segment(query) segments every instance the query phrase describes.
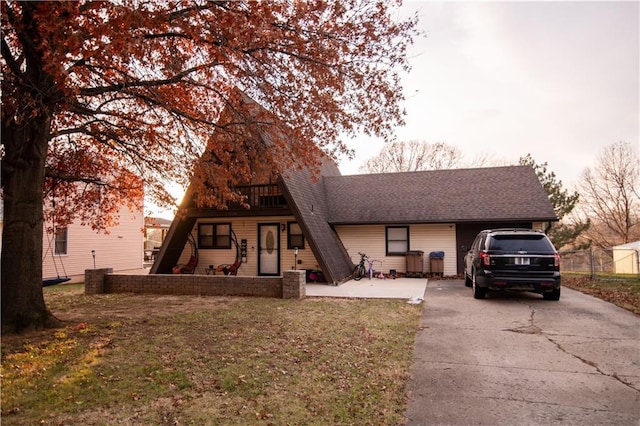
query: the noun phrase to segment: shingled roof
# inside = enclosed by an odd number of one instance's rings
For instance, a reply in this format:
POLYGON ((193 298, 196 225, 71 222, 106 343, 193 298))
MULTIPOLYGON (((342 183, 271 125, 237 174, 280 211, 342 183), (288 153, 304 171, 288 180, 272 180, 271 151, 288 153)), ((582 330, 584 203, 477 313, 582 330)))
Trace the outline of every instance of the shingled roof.
POLYGON ((328 221, 332 224, 431 223, 474 222, 555 221, 557 218, 546 193, 530 165, 485 168, 444 170, 326 177, 323 181, 329 209, 328 221))
POLYGON ((324 185, 324 179, 331 177, 339 177, 340 173, 335 163, 327 158, 320 170, 320 176, 313 180, 309 171, 305 170, 288 173, 281 178, 283 191, 292 210, 305 235, 312 251, 324 274, 329 282, 341 282, 352 273, 353 265, 349 255, 344 247, 335 230, 330 224, 328 218, 330 207, 327 203, 327 198, 324 185))

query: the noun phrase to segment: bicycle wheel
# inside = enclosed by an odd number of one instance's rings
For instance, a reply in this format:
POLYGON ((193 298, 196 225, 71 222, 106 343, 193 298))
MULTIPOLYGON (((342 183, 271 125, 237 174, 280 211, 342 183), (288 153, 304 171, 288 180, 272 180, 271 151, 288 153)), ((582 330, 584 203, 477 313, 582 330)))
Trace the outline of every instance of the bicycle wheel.
POLYGON ((354 268, 353 275, 353 279, 357 281, 361 280, 366 274, 366 270, 364 266, 362 265, 358 265, 354 268))

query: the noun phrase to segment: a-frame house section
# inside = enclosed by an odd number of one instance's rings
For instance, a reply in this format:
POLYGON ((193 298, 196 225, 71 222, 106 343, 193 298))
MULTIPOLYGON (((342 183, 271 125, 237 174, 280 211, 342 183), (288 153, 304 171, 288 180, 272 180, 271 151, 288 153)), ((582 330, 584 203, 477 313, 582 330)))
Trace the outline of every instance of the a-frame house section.
MULTIPOLYGON (((220 272, 221 266, 241 263, 236 273, 243 276, 266 275, 280 275, 284 269, 304 269, 320 272, 314 275, 330 283, 340 283, 349 278, 353 268, 353 263, 335 231, 329 223, 324 194, 323 176, 340 176, 337 165, 329 158, 321 158, 319 172, 315 174, 308 170, 289 170, 276 177, 270 170, 257 170, 253 175, 262 177, 260 181, 233 188, 245 196, 245 204, 227 203, 224 209, 200 207, 196 204, 198 195, 193 184, 189 186, 150 272, 154 274, 169 274, 177 271, 175 267, 189 263, 196 251, 198 262, 193 272, 200 273, 220 272), (213 229, 230 230, 231 246, 217 247, 209 244, 208 233, 213 229)), ((240 105, 231 106, 221 114, 220 127, 244 121, 235 114, 239 110, 260 115, 262 123, 269 113, 244 94, 239 95, 240 105)), ((267 130, 261 128, 249 132, 267 147, 271 144, 271 136, 267 130)), ((205 162, 201 161, 197 167, 205 167, 205 162)))

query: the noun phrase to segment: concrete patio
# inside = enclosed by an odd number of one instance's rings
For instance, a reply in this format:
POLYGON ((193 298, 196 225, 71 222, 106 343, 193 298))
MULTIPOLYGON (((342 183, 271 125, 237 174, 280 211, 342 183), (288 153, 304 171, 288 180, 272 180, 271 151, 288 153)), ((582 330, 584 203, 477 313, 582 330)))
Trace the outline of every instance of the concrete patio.
MULTIPOLYGON (((331 297, 354 298, 376 298, 405 299, 424 298, 428 278, 422 278, 370 279, 364 278, 359 281, 351 280, 338 286, 329 285, 325 283, 320 284, 306 283, 306 297, 331 297)), ((119 271, 118 273, 130 275, 145 275, 149 273, 149 269, 145 268, 135 270, 119 271)), ((78 278, 78 282, 82 282, 84 276, 78 278)))
POLYGON ((424 298, 427 282, 427 278, 370 279, 365 278, 359 281, 351 280, 338 286, 308 283, 306 285, 306 297, 332 297, 355 298, 382 298, 405 299, 424 298))

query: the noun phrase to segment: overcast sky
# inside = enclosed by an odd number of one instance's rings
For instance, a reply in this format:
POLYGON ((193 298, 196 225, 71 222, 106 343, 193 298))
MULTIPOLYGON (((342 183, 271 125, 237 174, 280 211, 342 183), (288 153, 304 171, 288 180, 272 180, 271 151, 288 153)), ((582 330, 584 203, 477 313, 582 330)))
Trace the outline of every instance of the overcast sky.
MULTIPOLYGON (((429 142, 443 142, 460 147, 469 159, 479 153, 491 153, 502 159, 517 162, 518 158, 530 152, 537 163, 546 162, 567 187, 578 181, 585 167, 593 166, 602 149, 618 141, 630 142, 638 150, 640 129, 639 2, 415 2, 404 2, 402 14, 419 13, 421 27, 427 34, 426 38, 417 40, 410 54, 413 71, 403 79, 406 96, 406 126, 397 130, 398 140, 423 140, 429 142)), ((354 161, 343 160, 339 166, 343 174, 356 174, 362 162, 380 152, 382 141, 363 139, 353 140, 350 146, 358 152, 354 161)))
MULTIPOLYGON (((626 141, 639 150, 640 116, 639 100, 640 94, 640 1, 620 2, 423 2, 406 0, 400 11, 402 17, 418 12, 426 38, 418 39, 410 52, 412 72, 403 79, 406 96, 406 126, 397 129, 398 139, 445 143, 458 146, 469 161, 478 154, 489 153, 501 160, 515 163, 529 152, 537 163, 547 163, 567 188, 573 188, 586 168, 594 165, 602 149, 618 141, 626 141)), ((382 149, 382 141, 363 138, 351 140, 350 147, 357 151, 355 160, 342 159, 339 170, 345 175, 359 173, 359 167, 382 149)))

